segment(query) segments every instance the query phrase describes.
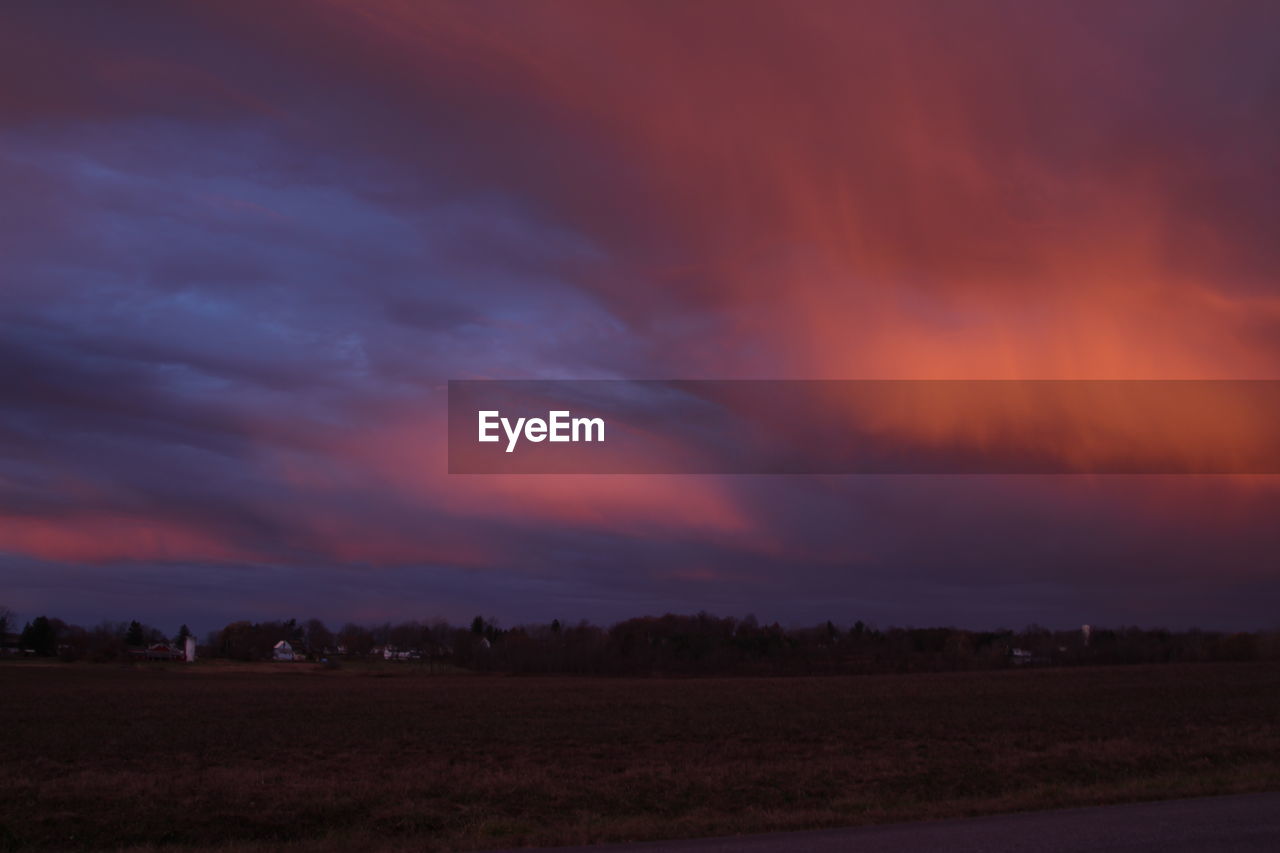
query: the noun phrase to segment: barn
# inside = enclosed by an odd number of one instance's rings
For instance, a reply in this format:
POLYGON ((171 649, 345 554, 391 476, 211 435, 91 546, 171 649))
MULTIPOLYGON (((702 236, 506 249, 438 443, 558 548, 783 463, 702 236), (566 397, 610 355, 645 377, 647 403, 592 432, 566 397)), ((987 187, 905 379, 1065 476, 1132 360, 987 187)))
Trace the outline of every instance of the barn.
POLYGON ((184 651, 166 642, 157 642, 142 648, 130 649, 129 654, 134 659, 150 661, 164 661, 185 660, 184 651))

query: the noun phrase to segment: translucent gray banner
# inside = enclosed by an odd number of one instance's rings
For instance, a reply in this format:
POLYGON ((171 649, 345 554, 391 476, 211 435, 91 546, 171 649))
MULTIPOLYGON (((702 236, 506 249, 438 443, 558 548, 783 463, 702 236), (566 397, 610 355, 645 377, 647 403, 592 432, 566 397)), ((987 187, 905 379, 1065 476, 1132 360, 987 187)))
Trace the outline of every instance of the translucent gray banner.
POLYGON ((449 471, 464 474, 1280 474, 1280 380, 905 380, 454 380, 449 383, 449 471))

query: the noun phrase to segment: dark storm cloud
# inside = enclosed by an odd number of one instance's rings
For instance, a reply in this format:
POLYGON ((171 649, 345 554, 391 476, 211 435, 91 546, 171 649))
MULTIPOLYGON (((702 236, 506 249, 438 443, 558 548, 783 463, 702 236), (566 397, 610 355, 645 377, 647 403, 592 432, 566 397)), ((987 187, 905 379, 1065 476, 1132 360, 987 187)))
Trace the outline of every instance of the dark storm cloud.
POLYGON ((1262 5, 1138 4, 1116 9, 1076 4, 811 4, 783 15, 771 4, 410 4, 28 4, 6 7, 0 41, 0 552, 7 605, 92 619, 137 605, 158 623, 179 610, 204 628, 239 615, 412 616, 609 619, 652 610, 713 608, 786 620, 837 617, 984 624, 1110 619, 1256 626, 1275 587, 1274 484, 1264 481, 609 478, 457 481, 444 475, 443 384, 449 378, 1276 376, 1276 215, 1276 10, 1262 5))

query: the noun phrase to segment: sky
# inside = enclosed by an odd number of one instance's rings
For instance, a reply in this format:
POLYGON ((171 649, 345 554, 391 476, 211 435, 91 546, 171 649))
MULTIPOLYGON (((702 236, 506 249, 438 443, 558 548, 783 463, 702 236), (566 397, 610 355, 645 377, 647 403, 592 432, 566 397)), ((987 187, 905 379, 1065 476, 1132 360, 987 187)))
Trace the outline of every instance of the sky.
POLYGON ((0 602, 25 619, 44 613, 83 623, 130 619, 207 631, 235 619, 418 620, 577 621, 703 610, 779 622, 977 627, 1098 624, 1239 629, 1276 628, 1280 585, 1280 478, 1263 476, 468 476, 447 474, 445 389, 449 379, 1280 379, 1280 168, 1279 5, 1261 3, 943 2, 318 2, 7 4, 0 11, 0 602))

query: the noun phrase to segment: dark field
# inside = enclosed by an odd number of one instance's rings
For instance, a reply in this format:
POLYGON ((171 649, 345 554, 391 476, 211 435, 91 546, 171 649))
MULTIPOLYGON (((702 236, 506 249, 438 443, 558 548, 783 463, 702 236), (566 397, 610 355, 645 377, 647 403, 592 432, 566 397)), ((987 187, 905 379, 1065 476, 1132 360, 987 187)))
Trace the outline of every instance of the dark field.
POLYGON ((454 849, 760 832, 1280 788, 1280 665, 1272 663, 1089 668, 904 676, 699 680, 532 678, 412 675, 410 669, 322 672, 304 665, 135 667, 0 664, 4 728, 0 743, 0 849, 156 848, 178 850, 454 849))

